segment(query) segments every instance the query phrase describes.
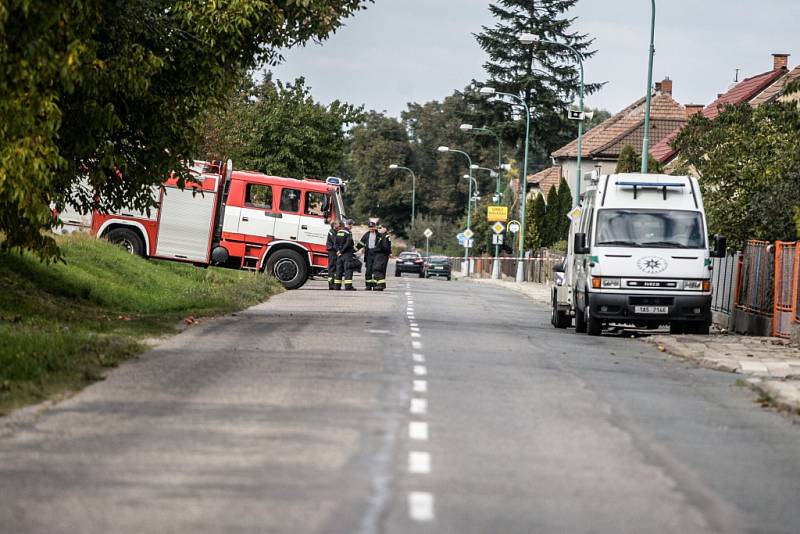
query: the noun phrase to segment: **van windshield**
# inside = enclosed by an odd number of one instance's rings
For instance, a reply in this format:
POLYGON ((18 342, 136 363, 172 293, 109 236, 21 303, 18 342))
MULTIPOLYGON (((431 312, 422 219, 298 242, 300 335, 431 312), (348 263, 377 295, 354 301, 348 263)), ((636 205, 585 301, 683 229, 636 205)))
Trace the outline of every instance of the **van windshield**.
POLYGON ((705 239, 701 212, 691 211, 666 210, 606 209, 598 211, 595 246, 624 247, 673 248, 700 249, 705 247, 705 239))

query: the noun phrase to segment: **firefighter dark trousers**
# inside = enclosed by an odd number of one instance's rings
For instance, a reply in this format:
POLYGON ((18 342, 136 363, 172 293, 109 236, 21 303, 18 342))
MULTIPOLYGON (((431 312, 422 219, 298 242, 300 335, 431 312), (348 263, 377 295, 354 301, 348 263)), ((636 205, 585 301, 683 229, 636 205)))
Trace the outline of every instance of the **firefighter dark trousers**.
POLYGON ((347 252, 337 257, 335 277, 334 282, 337 287, 352 287, 353 279, 353 252, 347 252))
POLYGON ((328 258, 328 278, 329 288, 332 289, 334 288, 335 284, 334 285, 337 263, 337 254, 335 250, 327 250, 328 258))
POLYGON ((389 255, 383 253, 372 254, 373 261, 372 262, 372 271, 373 289, 376 290, 381 291, 386 288, 386 271, 388 264, 389 255))
POLYGON ((372 289, 376 286, 374 276, 374 265, 376 256, 374 253, 366 252, 365 255, 365 280, 367 289, 372 289))

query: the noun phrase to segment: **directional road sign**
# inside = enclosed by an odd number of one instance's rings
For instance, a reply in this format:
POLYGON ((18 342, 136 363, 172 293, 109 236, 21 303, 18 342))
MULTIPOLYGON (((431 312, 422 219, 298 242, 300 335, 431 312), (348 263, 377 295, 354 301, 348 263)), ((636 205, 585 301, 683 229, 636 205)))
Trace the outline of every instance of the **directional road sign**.
POLYGON ((426 229, 423 233, 426 238, 430 238, 433 234, 433 232, 430 228, 426 228, 426 229))
POLYGON ((456 235, 459 244, 464 245, 466 238, 463 232, 456 235))
POLYGON ((504 224, 498 221, 494 223, 491 227, 493 231, 495 234, 499 234, 503 232, 505 228, 504 224))
POLYGON ((474 232, 469 228, 468 228, 463 231, 463 233, 464 237, 469 240, 470 239, 474 236, 474 232))
POLYGON ((495 245, 503 245, 504 239, 503 240, 504 235, 497 233, 499 234, 494 234, 492 237, 492 244, 495 245))
POLYGON ((517 221, 510 221, 508 224, 508 231, 512 233, 516 233, 520 231, 521 228, 521 224, 517 221))

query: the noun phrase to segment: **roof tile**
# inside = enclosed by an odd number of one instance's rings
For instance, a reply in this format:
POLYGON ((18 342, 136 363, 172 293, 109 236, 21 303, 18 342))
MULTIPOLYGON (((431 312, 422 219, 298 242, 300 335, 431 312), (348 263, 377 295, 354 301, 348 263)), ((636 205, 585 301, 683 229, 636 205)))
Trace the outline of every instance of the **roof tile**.
MULTIPOLYGON (((643 125, 644 118, 645 98, 643 97, 618 113, 590 130, 583 135, 582 153, 583 157, 589 157, 617 143, 624 137, 643 125)), ((658 91, 651 99, 651 121, 657 121, 662 120, 686 122, 686 110, 667 93, 658 91)), ((552 157, 577 157, 577 139, 552 153, 552 157)))
MULTIPOLYGON (((767 102, 781 90, 785 82, 779 83, 774 82, 787 72, 785 69, 775 69, 746 79, 733 86, 730 90, 720 96, 713 102, 704 108, 702 112, 704 116, 713 120, 726 105, 735 105, 745 102, 749 102, 754 106, 767 102)), ((682 125, 651 147, 650 153, 654 158, 663 163, 674 157, 677 151, 670 146, 685 125, 682 125)), ((800 77, 800 65, 789 73, 795 78, 800 77)))

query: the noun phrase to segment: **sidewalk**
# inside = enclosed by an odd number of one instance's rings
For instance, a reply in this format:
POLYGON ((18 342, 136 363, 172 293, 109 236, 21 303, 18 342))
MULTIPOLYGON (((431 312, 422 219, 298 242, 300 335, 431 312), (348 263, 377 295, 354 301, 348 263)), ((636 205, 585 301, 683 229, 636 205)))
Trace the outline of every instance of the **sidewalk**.
POLYGON ((800 414, 800 348, 778 338, 721 334, 708 336, 668 335, 658 335, 642 339, 646 342, 654 344, 660 351, 697 362, 701 366, 716 370, 746 375, 747 384, 762 395, 767 400, 781 409, 800 414))
POLYGON ((532 282, 517 283, 511 279, 497 280, 486 278, 470 278, 466 279, 462 278, 462 280, 467 280, 471 282, 488 284, 502 287, 514 290, 526 296, 539 303, 550 305, 551 301, 551 289, 549 285, 532 282))
MULTIPOLYGON (((781 409, 800 415, 800 347, 778 338, 745 336, 726 334, 716 334, 708 336, 684 335, 658 335, 643 337, 642 341, 655 345, 660 351, 696 362, 706 368, 743 375, 748 385, 762 395, 764 399, 781 409)), ((550 304, 550 289, 548 285, 529 282, 517 283, 511 280, 469 279, 470 282, 495 285, 517 291, 537 302, 546 305, 550 304)))

